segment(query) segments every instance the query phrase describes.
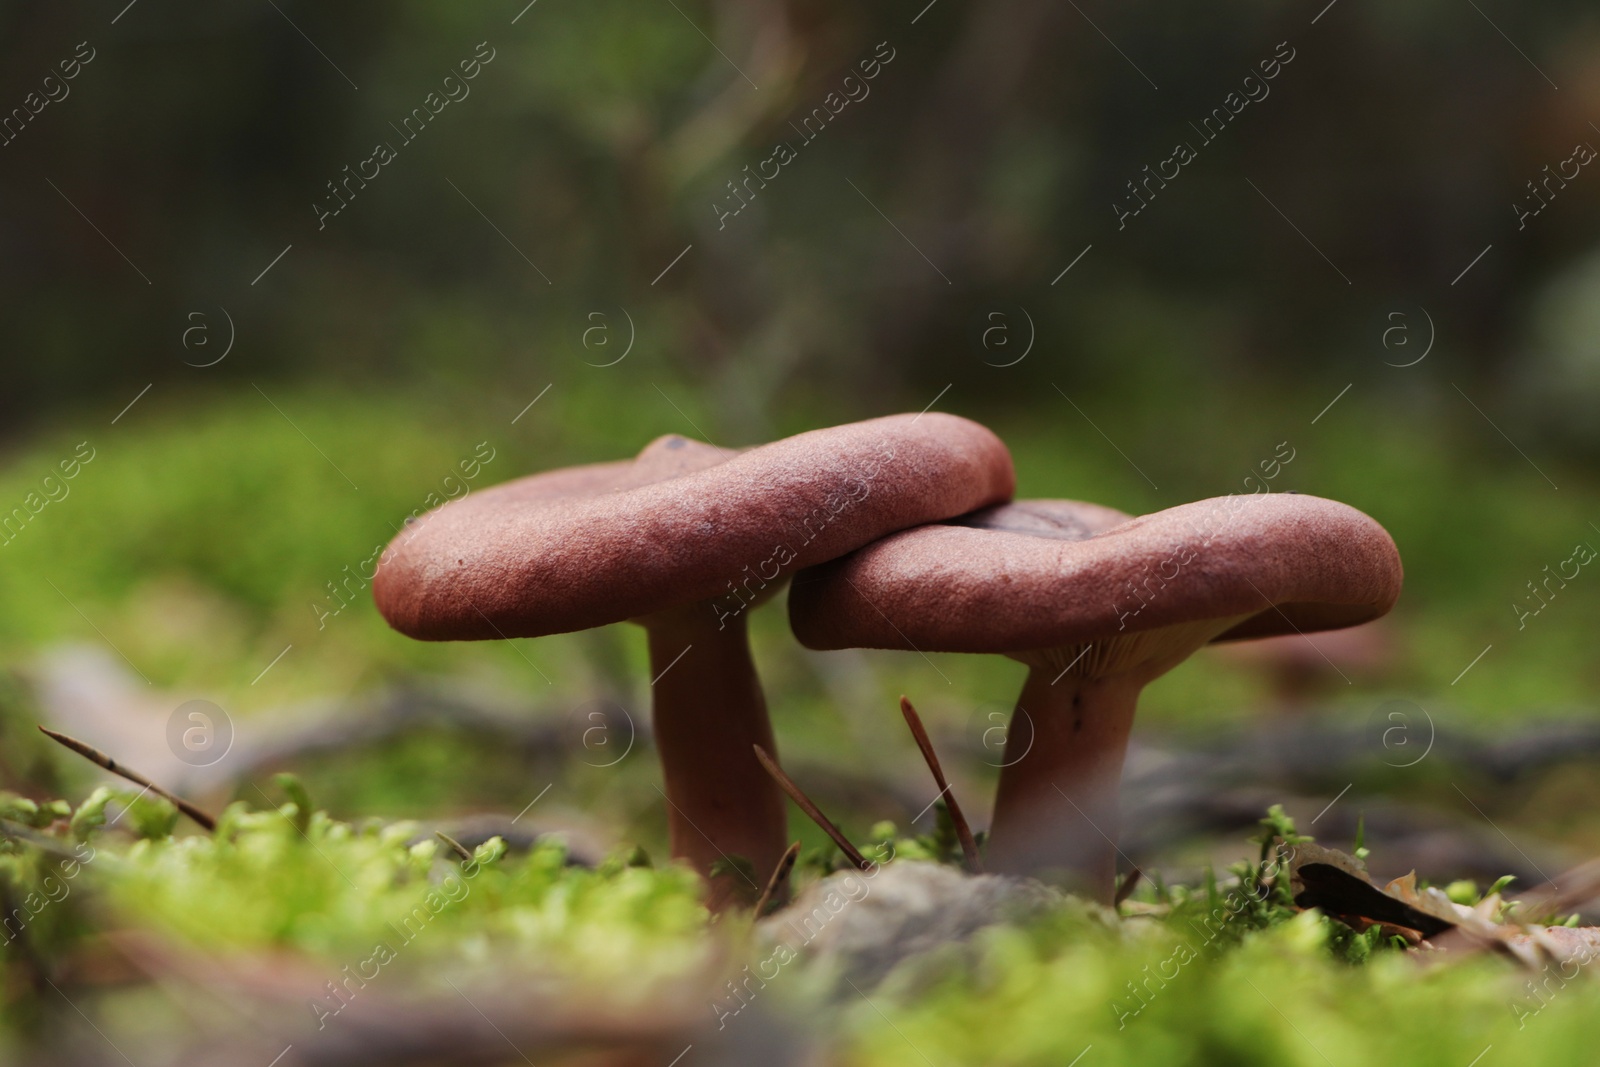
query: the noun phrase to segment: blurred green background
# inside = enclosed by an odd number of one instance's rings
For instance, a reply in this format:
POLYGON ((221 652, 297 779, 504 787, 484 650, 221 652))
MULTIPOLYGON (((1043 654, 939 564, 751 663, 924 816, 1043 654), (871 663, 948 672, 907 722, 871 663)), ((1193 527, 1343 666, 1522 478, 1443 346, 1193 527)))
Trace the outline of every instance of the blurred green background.
MULTIPOLYGON (((557 725, 598 697, 646 718, 643 634, 624 627, 533 642, 423 645, 389 632, 362 587, 335 616, 328 586, 342 581, 485 442, 494 453, 474 487, 568 463, 620 458, 669 431, 736 445, 932 403, 992 425, 1014 449, 1022 495, 1081 497, 1137 512, 1237 491, 1287 442, 1295 457, 1270 484, 1360 506, 1393 532, 1408 579, 1376 665, 1326 687, 1297 716, 1358 728, 1390 699, 1414 701, 1441 737, 1512 735, 1534 722, 1595 720, 1600 580, 1583 571, 1521 628, 1515 606, 1582 541, 1599 546, 1600 175, 1548 181, 1581 143, 1600 143, 1600 13, 1583 4, 1168 4, 721 2, 717 3, 112 3, 0 6, 0 109, 17 108, 0 151, 1 516, 23 514, 0 549, 0 656, 7 669, 1 768, 14 788, 48 792, 81 774, 31 738, 66 647, 89 645, 133 681, 134 721, 157 733, 184 700, 213 700, 239 725, 427 686, 557 725), (1136 216, 1129 188, 1183 140, 1199 152, 1136 216), (396 151, 375 179, 331 193, 381 141, 396 151), (775 178, 730 192, 782 142, 796 150, 775 178), (94 456, 70 481, 47 481, 84 441, 94 456), (1238 112, 1211 142, 1194 130, 1217 107, 1238 112), (413 141, 396 129, 415 108, 437 108, 413 141), (1268 83, 1246 81, 1264 60, 1293 53, 1268 83), (492 56, 469 82, 445 81, 473 56, 492 56), (65 83, 60 62, 93 54, 65 83)), ((788 760, 853 776, 920 773, 893 701, 907 692, 954 749, 1021 684, 1021 666, 993 659, 799 651, 778 603, 755 615, 757 652, 788 760)), ((286 757, 337 816, 515 812, 552 780, 550 807, 595 820, 601 839, 662 842, 647 747, 612 768, 560 764, 437 724, 345 753, 286 757)), ((1463 779, 1440 758, 1360 786, 1346 807, 1399 795, 1475 819, 1472 808, 1580 855, 1600 846, 1588 769, 1503 781, 1463 779)), ((1138 738, 1176 746, 1284 716, 1263 666, 1206 651, 1149 690, 1138 738)), ((916 812, 878 796, 839 816, 853 830, 916 812)), ((980 808, 989 770, 969 760, 969 805, 980 808)), ((1310 816, 1340 785, 1307 781, 1310 816)))

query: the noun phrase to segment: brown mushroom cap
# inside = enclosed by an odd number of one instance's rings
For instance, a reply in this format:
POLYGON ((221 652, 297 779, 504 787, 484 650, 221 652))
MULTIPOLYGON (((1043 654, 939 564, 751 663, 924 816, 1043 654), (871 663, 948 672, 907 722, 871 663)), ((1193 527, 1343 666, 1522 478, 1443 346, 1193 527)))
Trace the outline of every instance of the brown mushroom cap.
POLYGON ((764 583, 781 581, 798 568, 826 561, 891 532, 1007 500, 1015 486, 1010 457, 1002 442, 988 429, 960 417, 931 413, 892 416, 806 433, 737 454, 661 438, 631 462, 572 468, 514 481, 446 504, 401 532, 380 563, 372 588, 379 609, 395 628, 417 639, 439 640, 527 637, 585 629, 723 596, 735 608, 734 589, 754 574, 764 583))
MULTIPOLYGON (((1211 498, 1098 528, 1073 501, 1024 501, 1001 510, 999 524, 935 524, 904 531, 796 576, 790 595, 791 626, 802 644, 818 650, 857 647, 1013 654, 1102 641, 1159 629, 1211 622, 1221 626, 1220 640, 1340 628, 1386 614, 1399 595, 1402 573, 1398 553, 1386 530, 1360 511, 1333 501, 1295 493, 1211 498), (1068 539, 1046 528, 1076 532, 1068 513, 1089 533, 1068 539)), ((1097 509, 1101 523, 1115 519, 1110 509, 1097 509)))

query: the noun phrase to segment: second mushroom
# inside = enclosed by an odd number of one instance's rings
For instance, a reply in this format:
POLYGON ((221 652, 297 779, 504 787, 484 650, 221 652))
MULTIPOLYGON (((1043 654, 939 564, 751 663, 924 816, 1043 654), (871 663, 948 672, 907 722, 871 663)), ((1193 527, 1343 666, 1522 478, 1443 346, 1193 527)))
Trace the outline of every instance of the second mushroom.
POLYGON ((1403 573, 1395 544, 1379 524, 1353 507, 1297 493, 1207 499, 1135 518, 1107 508, 1069 501, 1022 501, 983 510, 964 518, 902 532, 796 576, 790 595, 791 626, 802 643, 814 649, 873 648, 1006 654, 1029 669, 1010 727, 987 848, 986 867, 992 871, 1050 877, 1104 902, 1110 899, 1116 870, 1117 800, 1123 762, 1141 689, 1209 642, 1342 628, 1384 615, 1398 598, 1403 573))

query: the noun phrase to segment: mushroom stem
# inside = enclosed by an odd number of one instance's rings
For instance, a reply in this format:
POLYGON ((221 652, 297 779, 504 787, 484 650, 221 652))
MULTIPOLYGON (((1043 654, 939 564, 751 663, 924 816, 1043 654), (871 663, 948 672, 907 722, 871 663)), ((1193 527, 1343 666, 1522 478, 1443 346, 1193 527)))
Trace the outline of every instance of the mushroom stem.
POLYGON ((664 780, 671 852, 710 880, 709 907, 718 911, 737 901, 749 905, 762 891, 755 879, 776 868, 787 847, 785 798, 754 756, 753 746, 776 752, 764 698, 749 649, 745 616, 725 617, 726 625, 719 628, 717 614, 706 605, 697 604, 640 619, 646 625, 653 680, 653 732, 664 780), (736 872, 709 877, 712 866, 737 856, 749 862, 755 872, 749 879, 736 872))
POLYGON ((987 849, 987 869, 1000 873, 1049 877, 1106 904, 1112 900, 1117 856, 1118 799, 1121 771, 1143 678, 1126 673, 1088 679, 1046 662, 1032 665, 1010 725, 987 849))

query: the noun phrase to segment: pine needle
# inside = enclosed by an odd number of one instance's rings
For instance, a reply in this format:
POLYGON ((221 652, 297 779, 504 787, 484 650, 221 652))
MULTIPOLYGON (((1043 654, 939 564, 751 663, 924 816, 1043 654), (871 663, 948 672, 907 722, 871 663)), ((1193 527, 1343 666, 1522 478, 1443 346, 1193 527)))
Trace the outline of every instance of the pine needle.
POLYGON ((801 850, 801 841, 794 841, 785 852, 776 866, 755 906, 754 914, 757 919, 762 917, 768 906, 786 884, 801 850))
POLYGON ((171 803, 181 812, 210 833, 216 828, 216 819, 189 802, 158 786, 142 775, 118 763, 114 759, 94 748, 69 736, 49 729, 41 725, 37 728, 47 736, 100 767, 139 785, 171 803))
POLYGON ((1114 910, 1119 908, 1126 900, 1143 877, 1142 869, 1134 867, 1125 876, 1115 892, 1112 904, 1114 910))
POLYGON ((435 830, 435 836, 441 840, 466 863, 470 863, 473 858, 473 853, 455 839, 441 831, 435 830))
POLYGON ((863 857, 859 851, 786 774, 759 745, 753 745, 754 752, 764 768, 790 798, 826 833, 857 868, 863 871, 870 871, 874 865, 863 857))
POLYGON ((905 695, 899 698, 901 711, 944 799, 965 857, 965 868, 972 873, 982 873, 983 869, 976 840, 948 782, 945 777, 939 760, 918 713, 905 695))

